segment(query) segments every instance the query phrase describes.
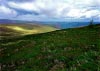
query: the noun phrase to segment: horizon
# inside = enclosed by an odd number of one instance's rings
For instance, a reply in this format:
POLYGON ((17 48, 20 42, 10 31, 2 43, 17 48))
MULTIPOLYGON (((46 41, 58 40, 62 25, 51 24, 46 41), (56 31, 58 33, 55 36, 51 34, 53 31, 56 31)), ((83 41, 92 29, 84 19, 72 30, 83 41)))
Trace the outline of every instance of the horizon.
MULTIPOLYGON (((12 19, 0 19, 0 22, 5 22, 7 21, 12 22, 16 22, 17 24, 17 21, 22 22, 26 22, 27 24, 27 22, 31 23, 34 22, 32 23, 38 22, 36 23, 40 22, 40 23, 44 22, 47 23, 45 22, 50 23, 48 22, 52 23, 59 22, 57 23, 63 22, 67 22, 65 23, 70 22, 72 23, 77 22, 75 23, 82 22, 91 22, 92 20, 93 19, 80 21, 74 21, 76 20, 72 21, 67 20, 65 21, 59 21, 55 20, 51 21, 35 21, 31 20, 33 21, 25 20, 18 20, 14 19, 16 20, 12 19)), ((100 21, 97 21, 93 20, 93 22, 97 22, 100 23, 100 21)), ((2 23, 0 23, 0 24, 1 24, 2 23)))

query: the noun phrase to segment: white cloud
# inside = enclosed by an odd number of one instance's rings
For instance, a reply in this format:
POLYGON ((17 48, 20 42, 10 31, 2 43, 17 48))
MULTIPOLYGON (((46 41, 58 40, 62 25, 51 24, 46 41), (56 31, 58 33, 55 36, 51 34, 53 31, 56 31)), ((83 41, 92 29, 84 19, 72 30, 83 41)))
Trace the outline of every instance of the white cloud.
POLYGON ((34 18, 34 16, 29 14, 25 15, 21 15, 14 19, 21 20, 28 20, 32 21, 34 18), (26 19, 26 17, 27 17, 27 18, 26 19))
POLYGON ((47 18, 46 17, 45 15, 40 15, 36 16, 32 14, 27 14, 25 15, 20 15, 15 18, 12 19, 22 20, 35 21, 40 21, 41 19, 41 21, 47 18))
POLYGON ((67 14, 68 17, 76 18, 80 18, 84 16, 86 18, 91 18, 95 16, 95 17, 99 15, 100 15, 100 11, 98 10, 93 10, 81 9, 71 9, 67 14))
MULTIPOLYGON (((42 17, 55 18, 65 18, 63 19, 68 18, 82 18, 80 17, 90 18, 94 16, 100 15, 100 0, 34 0, 22 2, 17 2, 12 0, 11 0, 6 3, 11 7, 16 9, 20 9, 32 12, 33 11, 35 11, 39 13, 40 15, 37 16, 36 14, 36 17, 40 17, 42 20, 42 17), (95 11, 94 9, 95 7, 95 11)), ((5 9, 5 7, 3 13, 7 14, 6 13, 6 12, 9 13, 13 13, 9 11, 11 11, 9 8, 5 9), (7 11, 5 10, 9 10, 7 11)), ((32 14, 29 15, 25 15, 22 17, 26 18, 24 17, 28 18, 31 17, 30 18, 34 15, 30 16, 32 14)), ((22 16, 18 17, 18 18, 22 18, 20 17, 22 16)))
POLYGON ((83 12, 84 12, 84 10, 76 9, 71 9, 67 14, 68 17, 76 18, 80 18, 81 17, 83 12))
POLYGON ((98 16, 100 20, 100 13, 98 16))
POLYGON ((79 6, 77 5, 82 6, 92 6, 94 1, 95 0, 73 0, 76 5, 79 6))
POLYGON ((91 10, 86 12, 82 15, 85 15, 87 19, 88 18, 92 18, 91 17, 100 15, 100 11, 96 10, 91 10))
MULTIPOLYGON (((49 16, 58 17, 63 17, 67 16, 72 17, 78 17, 82 16, 82 13, 83 9, 82 11, 83 8, 88 9, 88 7, 96 5, 93 3, 95 2, 96 3, 100 3, 100 1, 98 0, 93 1, 95 0, 35 0, 37 1, 27 2, 21 3, 9 2, 9 4, 11 7, 18 8, 30 11, 37 11, 41 13, 44 13, 49 16)), ((91 15, 93 15, 88 12, 85 14, 90 14, 87 16, 85 17, 91 17, 89 15, 91 15)))
POLYGON ((7 14, 11 13, 11 10, 8 8, 4 6, 0 6, 0 12, 3 13, 7 14))
POLYGON ((27 3, 29 2, 21 3, 9 2, 9 6, 13 8, 15 8, 19 9, 17 8, 22 9, 29 11, 35 11, 33 10, 38 11, 38 8, 35 6, 36 5, 32 3, 34 2, 31 2, 27 3))
POLYGON ((17 15, 17 12, 12 9, 9 8, 5 6, 0 6, 0 17, 7 17, 5 18, 9 17, 13 17, 17 15))

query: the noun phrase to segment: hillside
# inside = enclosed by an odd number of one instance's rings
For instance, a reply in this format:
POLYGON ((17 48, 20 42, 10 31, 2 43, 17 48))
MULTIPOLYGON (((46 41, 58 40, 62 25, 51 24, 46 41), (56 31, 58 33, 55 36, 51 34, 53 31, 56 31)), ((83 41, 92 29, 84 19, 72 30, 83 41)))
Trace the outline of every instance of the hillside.
POLYGON ((18 36, 31 34, 35 34, 42 33, 49 32, 57 30, 56 28, 46 25, 42 25, 32 24, 24 24, 20 23, 22 24, 0 24, 0 37, 11 37, 18 36))
POLYGON ((28 35, 21 37, 10 39, 5 39, 0 40, 0 65, 1 71, 100 71, 100 25, 95 25, 91 27, 89 26, 85 27, 68 29, 60 30, 55 31, 41 34, 29 35, 28 35))

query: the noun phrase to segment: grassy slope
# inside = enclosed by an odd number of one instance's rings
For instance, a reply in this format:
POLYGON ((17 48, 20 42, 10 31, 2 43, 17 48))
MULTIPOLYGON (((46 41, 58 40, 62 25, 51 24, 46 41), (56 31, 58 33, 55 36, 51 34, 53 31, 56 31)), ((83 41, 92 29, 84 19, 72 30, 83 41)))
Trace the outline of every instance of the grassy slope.
POLYGON ((28 24, 0 24, 0 36, 7 36, 5 37, 10 36, 18 36, 22 35, 35 34, 48 32, 53 31, 58 29, 55 28, 50 26, 44 25, 28 24))
POLYGON ((16 71, 14 70, 21 71, 100 71, 100 25, 96 26, 95 26, 92 28, 88 27, 72 29, 62 30, 49 33, 34 35, 30 35, 18 38, 5 40, 1 40, 0 43, 0 60, 2 68, 2 71, 16 71))

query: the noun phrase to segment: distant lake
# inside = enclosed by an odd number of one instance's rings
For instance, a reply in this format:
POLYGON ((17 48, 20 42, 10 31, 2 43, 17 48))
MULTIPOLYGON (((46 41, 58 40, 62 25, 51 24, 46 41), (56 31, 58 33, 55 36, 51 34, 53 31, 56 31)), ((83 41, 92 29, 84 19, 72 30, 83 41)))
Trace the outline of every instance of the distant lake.
MULTIPOLYGON (((47 24, 54 27, 61 29, 71 28, 75 28, 80 27, 87 26, 91 23, 89 22, 54 22, 56 23, 52 22, 48 22, 50 23, 46 22, 42 24, 47 24)), ((98 24, 98 22, 94 22, 94 24, 98 24)))

